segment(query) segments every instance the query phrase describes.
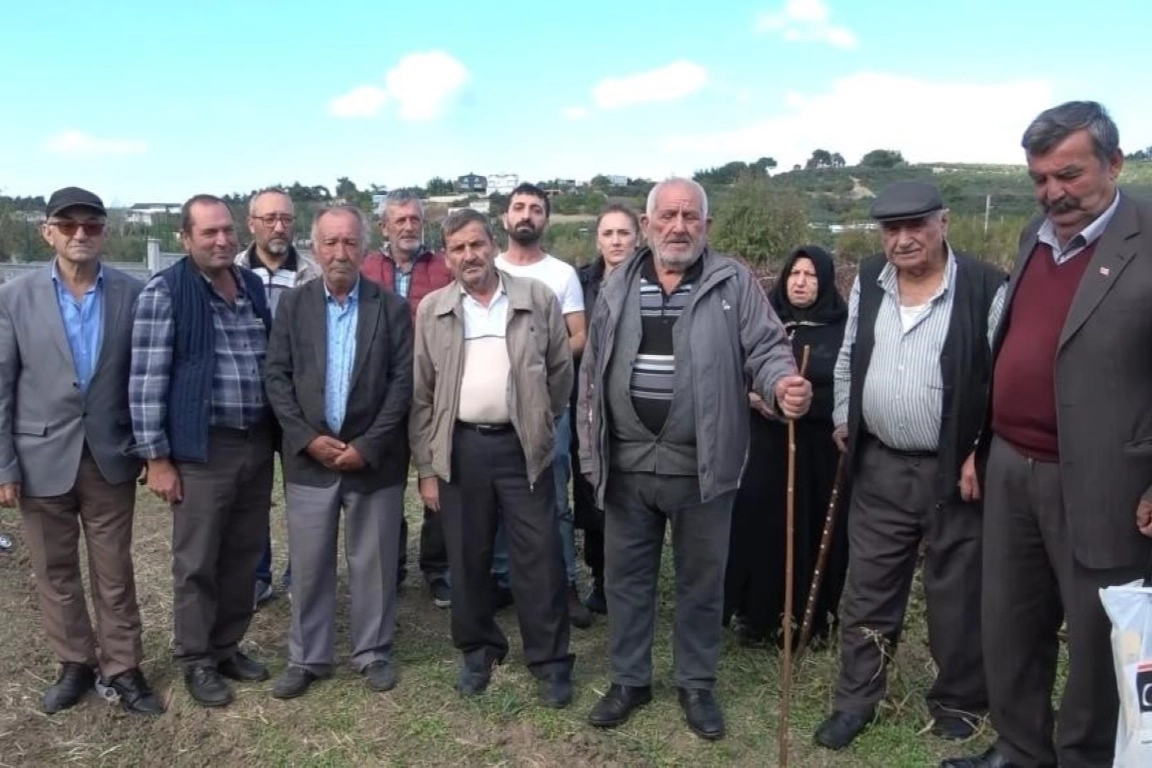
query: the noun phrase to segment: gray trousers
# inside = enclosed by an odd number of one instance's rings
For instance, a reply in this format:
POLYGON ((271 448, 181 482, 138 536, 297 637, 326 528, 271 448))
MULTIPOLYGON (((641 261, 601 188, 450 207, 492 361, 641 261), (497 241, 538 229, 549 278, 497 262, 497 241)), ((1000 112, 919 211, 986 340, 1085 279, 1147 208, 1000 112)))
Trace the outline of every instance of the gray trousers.
POLYGON ((1076 561, 1066 519, 1058 464, 1026 458, 1001 438, 993 436, 985 476, 984 644, 988 676, 992 723, 999 736, 997 747, 1019 767, 1060 766, 1112 767, 1119 704, 1110 642, 1111 626, 1099 597, 1098 589, 1140 579, 1144 562, 1117 569, 1088 569, 1076 561), (1058 631, 1067 620, 1068 674, 1056 716, 1052 704, 1059 653, 1058 631))
POLYGON ((887 651, 895 654, 902 632, 911 587, 922 543, 925 551, 922 575, 926 599, 929 649, 939 671, 926 697, 930 715, 978 718, 987 710, 987 692, 981 647, 980 595, 981 591, 982 523, 979 503, 936 504, 937 458, 897 453, 870 438, 862 442, 848 515, 849 570, 841 607, 841 667, 834 694, 834 709, 860 715, 871 715, 886 692, 887 651))
POLYGON ((352 648, 351 663, 359 671, 377 660, 390 660, 396 621, 398 541, 403 507, 404 484, 399 484, 367 494, 347 491, 339 481, 326 488, 286 483, 286 513, 292 569, 292 618, 289 639, 289 662, 323 677, 331 673, 335 655, 338 526, 342 508, 345 516, 345 555, 347 560, 351 609, 350 626, 352 648))
POLYGON ((649 686, 652 679, 651 651, 654 629, 658 584, 666 521, 671 523, 676 595, 673 641, 676 686, 686 689, 713 689, 722 642, 722 609, 732 507, 736 494, 735 490, 702 504, 696 477, 614 472, 609 477, 605 498, 605 593, 608 606, 610 668, 612 683, 628 686, 649 686))

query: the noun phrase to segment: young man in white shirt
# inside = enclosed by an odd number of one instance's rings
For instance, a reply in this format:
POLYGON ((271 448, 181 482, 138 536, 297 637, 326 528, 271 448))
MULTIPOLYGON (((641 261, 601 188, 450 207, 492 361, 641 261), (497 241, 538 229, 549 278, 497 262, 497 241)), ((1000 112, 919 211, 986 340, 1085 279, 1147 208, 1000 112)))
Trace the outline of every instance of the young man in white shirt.
MULTIPOLYGON (((575 359, 582 353, 586 336, 586 319, 582 288, 575 270, 571 265, 545 252, 540 244, 550 216, 550 203, 547 193, 535 185, 524 183, 512 190, 503 223, 509 237, 507 250, 496 257, 496 268, 514 276, 533 278, 547 285, 558 299, 568 332, 571 353, 575 359)), ((584 628, 591 626, 592 615, 579 597, 573 519, 569 498, 571 422, 566 412, 557 419, 555 428, 554 476, 556 488, 556 506, 569 589, 568 597, 570 620, 575 627, 584 628)), ((502 592, 506 589, 508 560, 502 529, 498 533, 493 565, 493 573, 502 592)))

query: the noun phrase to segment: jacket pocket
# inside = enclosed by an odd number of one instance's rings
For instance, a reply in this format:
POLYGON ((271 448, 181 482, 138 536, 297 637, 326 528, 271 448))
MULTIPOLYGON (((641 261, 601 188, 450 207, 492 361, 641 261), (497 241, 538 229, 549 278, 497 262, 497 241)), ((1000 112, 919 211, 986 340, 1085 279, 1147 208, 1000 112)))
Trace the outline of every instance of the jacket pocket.
POLYGON ((47 431, 47 423, 42 421, 20 420, 16 420, 13 429, 13 433, 25 435, 42 436, 46 435, 47 431))
POLYGON ((1135 458, 1152 458, 1152 438, 1142 438, 1125 443, 1123 450, 1125 455, 1135 458))

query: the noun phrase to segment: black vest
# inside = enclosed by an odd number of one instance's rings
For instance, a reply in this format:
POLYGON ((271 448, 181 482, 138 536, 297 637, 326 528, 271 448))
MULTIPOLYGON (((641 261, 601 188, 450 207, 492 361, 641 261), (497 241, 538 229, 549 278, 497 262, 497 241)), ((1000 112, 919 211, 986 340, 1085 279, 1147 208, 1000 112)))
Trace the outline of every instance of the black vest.
MULTIPOLYGON (((960 500, 958 485, 962 463, 974 449, 985 420, 990 390, 992 359, 988 341, 988 314, 996 293, 1008 277, 996 266, 955 252, 954 296, 947 334, 940 356, 941 375, 943 386, 941 423, 938 444, 937 504, 960 500)), ((877 281, 887 261, 882 254, 862 260, 859 270, 859 299, 857 331, 850 358, 851 372, 848 418, 848 466, 855 470, 863 428, 862 401, 865 376, 869 368, 874 344, 875 323, 885 294, 877 281)))

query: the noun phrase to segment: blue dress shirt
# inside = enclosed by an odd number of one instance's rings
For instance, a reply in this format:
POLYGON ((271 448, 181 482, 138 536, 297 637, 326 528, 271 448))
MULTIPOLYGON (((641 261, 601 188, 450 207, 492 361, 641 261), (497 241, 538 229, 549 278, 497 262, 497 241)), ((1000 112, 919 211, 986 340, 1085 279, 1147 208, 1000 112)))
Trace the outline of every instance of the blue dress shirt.
POLYGON ((103 277, 102 264, 98 269, 96 281, 80 299, 76 299, 61 279, 56 261, 52 262, 52 275, 65 332, 71 352, 78 384, 82 392, 86 392, 98 358, 102 341, 103 321, 103 277))
POLYGON ((345 414, 356 350, 356 334, 358 317, 359 277, 341 306, 325 285, 326 306, 327 344, 325 393, 326 422, 334 434, 339 434, 345 414))

